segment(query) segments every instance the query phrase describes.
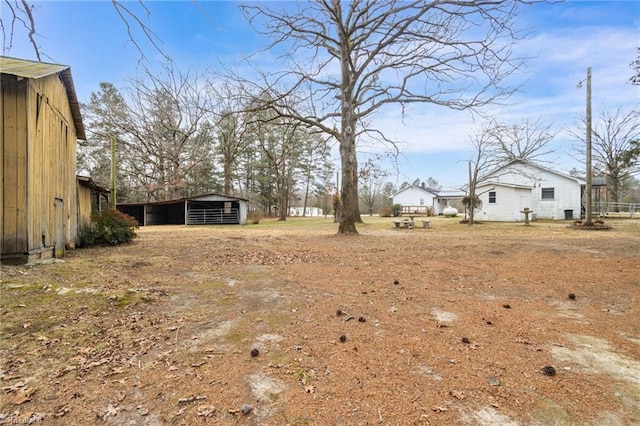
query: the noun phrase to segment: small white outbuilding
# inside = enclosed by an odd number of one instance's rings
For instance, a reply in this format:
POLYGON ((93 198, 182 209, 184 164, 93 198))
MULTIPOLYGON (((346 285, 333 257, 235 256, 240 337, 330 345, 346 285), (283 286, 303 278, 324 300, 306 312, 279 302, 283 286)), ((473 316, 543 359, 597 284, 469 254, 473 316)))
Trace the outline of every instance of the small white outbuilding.
POLYGON ((532 212, 534 218, 545 219, 579 219, 581 214, 581 187, 584 183, 578 179, 554 170, 524 160, 515 160, 482 176, 476 188, 476 192, 482 201, 482 206, 475 216, 477 220, 498 221, 513 221, 524 220, 523 208, 529 208, 532 212))

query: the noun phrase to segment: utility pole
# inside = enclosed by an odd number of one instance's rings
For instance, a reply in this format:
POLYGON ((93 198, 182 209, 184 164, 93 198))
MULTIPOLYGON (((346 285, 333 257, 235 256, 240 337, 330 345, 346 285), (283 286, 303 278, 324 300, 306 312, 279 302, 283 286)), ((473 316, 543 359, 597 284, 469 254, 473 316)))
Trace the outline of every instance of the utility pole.
POLYGON ((592 122, 591 95, 592 97, 591 88, 591 67, 587 67, 586 90, 586 186, 585 190, 586 192, 585 221, 584 226, 593 226, 592 217, 592 122))
POLYGON ((473 181, 472 174, 472 168, 471 164, 473 163, 469 159, 468 164, 469 190, 468 217, 468 225, 471 226, 474 224, 474 212, 475 204, 474 206, 475 196, 475 185, 473 181))

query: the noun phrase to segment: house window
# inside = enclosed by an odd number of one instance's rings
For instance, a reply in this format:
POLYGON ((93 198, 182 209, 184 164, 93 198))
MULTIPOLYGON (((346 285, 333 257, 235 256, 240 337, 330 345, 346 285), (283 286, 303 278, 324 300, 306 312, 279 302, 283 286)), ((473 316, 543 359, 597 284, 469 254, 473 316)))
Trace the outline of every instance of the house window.
POLYGON ((496 203, 496 191, 490 191, 488 194, 489 199, 489 203, 494 204, 496 203))
POLYGON ((424 205, 424 199, 420 199, 420 205, 424 205))
POLYGON ((553 200, 555 197, 555 193, 554 188, 541 188, 541 199, 544 200, 553 200))

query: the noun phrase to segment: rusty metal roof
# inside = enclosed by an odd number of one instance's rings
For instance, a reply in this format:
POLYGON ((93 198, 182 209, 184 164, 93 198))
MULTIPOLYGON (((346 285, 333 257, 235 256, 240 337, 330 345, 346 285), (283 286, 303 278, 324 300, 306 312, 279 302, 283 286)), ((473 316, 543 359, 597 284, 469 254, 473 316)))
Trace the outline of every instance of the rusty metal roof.
POLYGON ((79 184, 83 186, 87 187, 99 193, 104 194, 110 194, 110 190, 100 186, 93 181, 91 177, 86 176, 76 175, 76 179, 79 184))
POLYGON ((76 94, 70 68, 70 66, 21 59, 2 56, 0 56, 0 73, 31 79, 38 79, 55 74, 59 74, 65 86, 67 93, 76 131, 76 135, 78 139, 86 140, 86 136, 83 124, 78 100, 76 94))

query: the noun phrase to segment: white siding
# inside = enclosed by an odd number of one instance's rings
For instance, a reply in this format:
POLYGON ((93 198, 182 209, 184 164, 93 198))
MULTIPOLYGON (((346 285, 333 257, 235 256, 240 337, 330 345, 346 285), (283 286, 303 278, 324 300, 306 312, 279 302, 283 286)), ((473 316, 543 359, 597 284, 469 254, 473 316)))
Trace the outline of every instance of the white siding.
POLYGON ((480 198, 482 201, 482 205, 475 217, 480 220, 493 221, 515 221, 524 220, 524 216, 521 212, 523 208, 528 207, 532 210, 532 193, 531 189, 519 187, 491 185, 477 187, 477 192, 481 193, 480 198), (496 203, 489 203, 489 188, 495 188, 496 198, 496 203))
POLYGON ((581 209, 581 189, 579 181, 570 177, 527 163, 515 162, 484 177, 483 181, 487 183, 477 192, 481 192, 495 185, 498 199, 495 205, 488 205, 488 193, 481 196, 483 203, 483 214, 479 217, 489 220, 523 220, 523 216, 520 212, 524 206, 522 204, 527 203, 534 216, 541 219, 565 219, 565 210, 573 210, 573 218, 579 218, 581 209), (554 199, 542 200, 542 188, 554 188, 554 199), (530 190, 522 187, 530 187, 530 190))
POLYGON ((309 217, 318 217, 323 216, 323 210, 319 208, 315 207, 307 207, 305 211, 303 207, 290 207, 289 216, 304 216, 309 217))
POLYGON ((400 191, 393 195, 393 204, 400 204, 404 206, 423 206, 434 207, 434 195, 429 192, 413 186, 400 191))

